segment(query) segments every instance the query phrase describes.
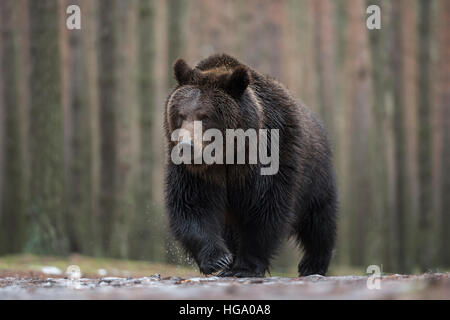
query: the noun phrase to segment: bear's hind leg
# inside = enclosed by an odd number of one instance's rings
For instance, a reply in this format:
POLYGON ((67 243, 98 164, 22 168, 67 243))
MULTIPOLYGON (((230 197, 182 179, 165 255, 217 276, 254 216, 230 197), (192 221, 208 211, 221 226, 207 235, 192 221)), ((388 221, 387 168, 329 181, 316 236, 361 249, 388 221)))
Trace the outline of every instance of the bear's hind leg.
POLYGON ((306 276, 314 274, 325 275, 329 265, 334 247, 336 235, 336 205, 334 197, 326 203, 317 203, 302 213, 297 230, 298 239, 304 250, 304 255, 298 266, 298 271, 300 276, 306 276))

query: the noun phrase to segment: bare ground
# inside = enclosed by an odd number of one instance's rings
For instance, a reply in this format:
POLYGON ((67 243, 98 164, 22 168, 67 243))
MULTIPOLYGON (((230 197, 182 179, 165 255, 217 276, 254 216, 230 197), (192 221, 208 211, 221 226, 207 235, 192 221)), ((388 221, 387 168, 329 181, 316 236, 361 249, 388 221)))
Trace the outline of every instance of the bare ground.
POLYGON ((368 276, 333 276, 329 277, 315 276, 296 278, 271 277, 265 278, 247 278, 189 277, 185 278, 177 277, 162 277, 158 274, 141 277, 127 277, 82 278, 78 280, 71 280, 62 276, 49 278, 46 274, 36 272, 11 272, 10 274, 3 272, 0 276, 0 299, 450 299, 450 273, 433 273, 418 275, 397 275, 381 276, 380 289, 368 289, 367 284, 368 276))

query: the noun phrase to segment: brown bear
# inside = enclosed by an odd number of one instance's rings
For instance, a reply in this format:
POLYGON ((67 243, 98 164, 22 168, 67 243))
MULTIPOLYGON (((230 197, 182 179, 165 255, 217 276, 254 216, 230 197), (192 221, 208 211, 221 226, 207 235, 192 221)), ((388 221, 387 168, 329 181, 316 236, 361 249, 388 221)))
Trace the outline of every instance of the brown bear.
MULTIPOLYGON (((167 157, 165 198, 170 228, 174 236, 194 259, 202 273, 207 274, 218 272, 219 276, 253 277, 264 276, 281 241, 285 238, 294 236, 305 253, 298 266, 300 276, 315 274, 325 275, 331 258, 336 236, 337 196, 331 150, 324 127, 314 114, 292 96, 285 87, 275 80, 261 74, 227 54, 209 56, 192 69, 184 60, 177 60, 174 65, 175 77, 178 83, 167 98, 164 119, 165 134, 167 139, 167 157), (200 163, 173 163, 174 148, 182 145, 203 150, 208 144, 193 138, 195 121, 201 121, 203 131, 210 129, 226 134, 230 129, 247 131, 251 129, 267 132, 266 146, 268 154, 277 155, 278 162, 276 172, 272 174, 262 174, 263 163, 258 158, 256 163, 219 162, 210 164, 200 163), (182 134, 174 139, 174 132, 181 129, 191 137, 182 134), (275 150, 273 142, 278 143, 275 150)), ((252 145, 243 143, 247 159, 252 145)), ((231 151, 224 146, 223 159, 231 151)))

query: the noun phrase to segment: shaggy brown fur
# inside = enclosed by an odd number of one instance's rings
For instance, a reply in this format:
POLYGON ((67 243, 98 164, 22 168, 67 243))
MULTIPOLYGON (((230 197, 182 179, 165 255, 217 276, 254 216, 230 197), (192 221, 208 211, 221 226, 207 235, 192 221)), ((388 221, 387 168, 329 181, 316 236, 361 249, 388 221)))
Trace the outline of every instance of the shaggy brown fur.
POLYGON ((208 274, 218 271, 220 276, 263 276, 282 239, 294 235, 305 252, 298 268, 300 275, 325 274, 331 258, 336 236, 336 188, 330 148, 324 128, 312 112, 291 96, 287 89, 276 81, 259 73, 228 55, 214 55, 202 61, 193 69, 182 60, 178 60, 173 67, 178 84, 167 98, 164 127, 168 143, 168 156, 175 143, 170 140, 171 132, 191 121, 203 120, 204 130, 209 128, 226 129, 279 129, 279 170, 277 174, 264 176, 260 174, 261 164, 253 165, 174 165, 169 159, 166 170, 166 204, 171 230, 199 265, 201 272, 208 274))

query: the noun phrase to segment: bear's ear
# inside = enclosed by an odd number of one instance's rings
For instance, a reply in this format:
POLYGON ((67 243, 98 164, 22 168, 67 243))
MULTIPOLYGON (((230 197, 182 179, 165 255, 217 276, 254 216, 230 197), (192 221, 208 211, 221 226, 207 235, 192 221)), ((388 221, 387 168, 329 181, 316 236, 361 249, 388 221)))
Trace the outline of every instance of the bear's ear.
POLYGON ((180 85, 184 85, 188 83, 191 79, 193 71, 189 65, 182 59, 178 59, 174 64, 174 74, 176 79, 179 84, 180 85))
POLYGON ((225 89, 229 94, 235 98, 240 98, 248 86, 250 82, 250 78, 249 74, 247 70, 244 66, 238 66, 228 78, 226 82, 225 89))

